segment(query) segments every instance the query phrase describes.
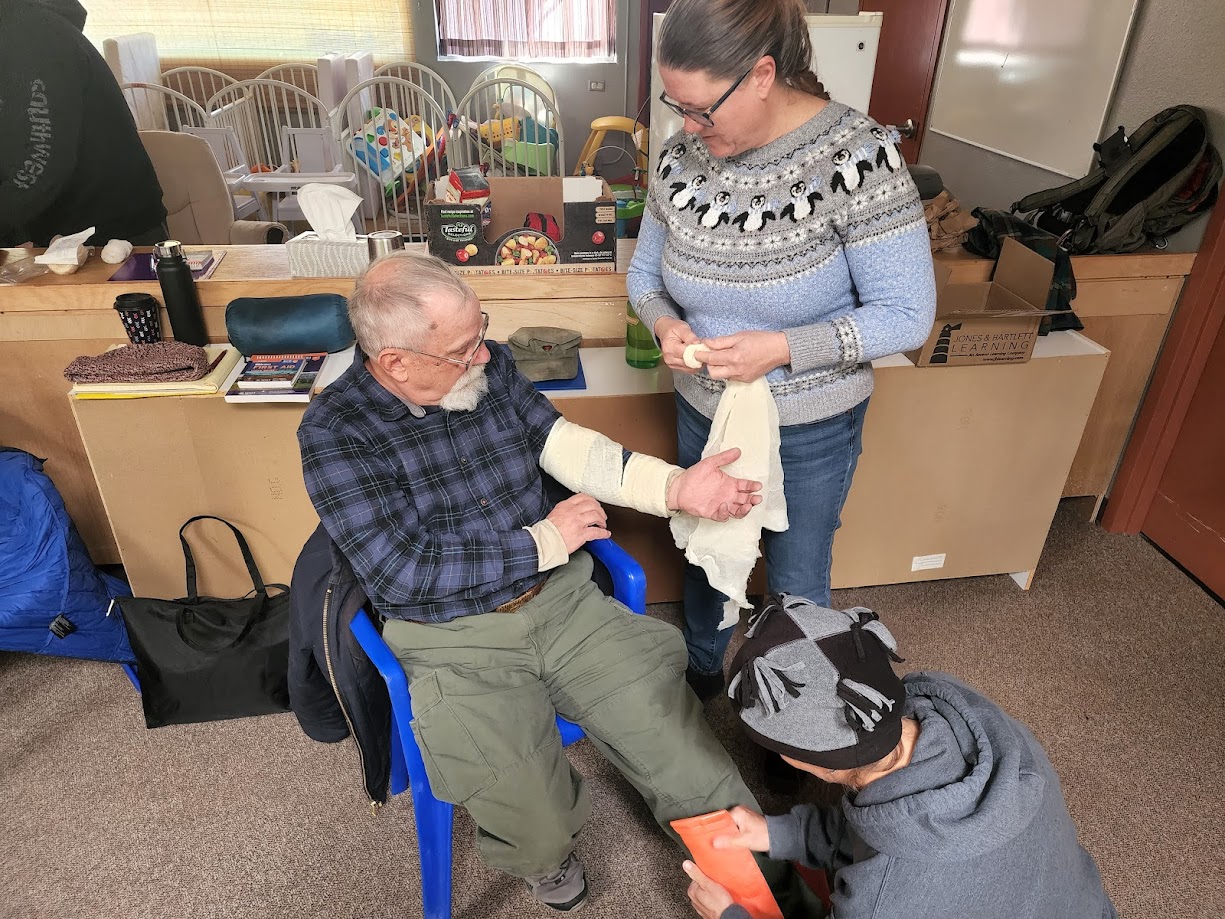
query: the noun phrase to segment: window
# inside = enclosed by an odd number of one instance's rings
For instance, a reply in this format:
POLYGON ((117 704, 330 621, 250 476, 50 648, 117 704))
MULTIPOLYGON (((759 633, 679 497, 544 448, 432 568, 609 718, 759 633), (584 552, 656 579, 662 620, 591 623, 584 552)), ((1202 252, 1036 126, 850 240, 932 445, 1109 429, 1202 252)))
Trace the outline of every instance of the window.
POLYGON ((135 32, 152 32, 156 37, 163 70, 190 64, 222 70, 237 78, 252 77, 268 67, 281 62, 313 62, 324 53, 371 50, 380 62, 413 58, 410 0, 190 0, 81 0, 88 12, 84 33, 99 49, 104 39, 135 32))
POLYGON ((615 61, 616 21, 616 0, 436 0, 440 57, 485 58, 521 60, 575 60, 609 62, 615 61))

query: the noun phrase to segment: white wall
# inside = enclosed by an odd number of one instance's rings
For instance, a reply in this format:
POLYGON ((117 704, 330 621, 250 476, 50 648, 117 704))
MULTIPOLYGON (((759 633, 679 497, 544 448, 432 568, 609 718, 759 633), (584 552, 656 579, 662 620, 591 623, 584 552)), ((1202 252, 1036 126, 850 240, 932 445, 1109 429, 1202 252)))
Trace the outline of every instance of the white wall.
MULTIPOLYGON (((1213 139, 1219 150, 1225 150, 1225 66, 1222 62, 1222 43, 1225 38, 1225 2, 1221 0, 1142 0, 1118 87, 1106 121, 1108 134, 1121 124, 1131 131, 1161 109, 1184 102, 1200 106, 1208 113, 1213 139)), ((939 170, 947 186, 967 210, 979 206, 1005 208, 1026 194, 1070 181, 1065 177, 935 134, 926 135, 920 161, 939 170)), ((1171 251, 1197 250, 1208 220, 1199 218, 1170 240, 1171 251)))

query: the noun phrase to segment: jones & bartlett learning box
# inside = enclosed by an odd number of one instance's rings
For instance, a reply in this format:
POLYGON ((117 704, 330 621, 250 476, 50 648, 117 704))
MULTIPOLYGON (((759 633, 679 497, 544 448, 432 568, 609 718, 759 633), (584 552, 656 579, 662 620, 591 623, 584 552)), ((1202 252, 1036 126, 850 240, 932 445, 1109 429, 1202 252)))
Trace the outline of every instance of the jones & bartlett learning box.
POLYGON ((1030 360, 1043 317, 1054 270, 1054 263, 1015 240, 1005 238, 991 282, 948 283, 951 272, 944 266, 937 265, 937 306, 934 327, 922 349, 908 354, 917 366, 965 366, 992 363, 1018 363, 1030 360))
POLYGON ((598 177, 489 177, 489 226, 482 227, 481 205, 432 200, 425 205, 429 252, 468 273, 495 274, 509 273, 612 272, 616 267, 616 202, 607 184, 598 177))

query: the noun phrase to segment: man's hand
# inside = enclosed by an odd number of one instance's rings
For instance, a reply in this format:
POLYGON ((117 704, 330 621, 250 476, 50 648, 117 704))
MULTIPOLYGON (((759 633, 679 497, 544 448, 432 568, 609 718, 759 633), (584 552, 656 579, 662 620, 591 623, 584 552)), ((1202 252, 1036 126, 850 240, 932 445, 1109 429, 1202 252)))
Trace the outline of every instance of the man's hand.
POLYGON ((762 853, 768 853, 769 847, 768 825, 764 817, 743 806, 736 806, 730 810, 730 814, 738 829, 738 834, 719 836, 712 840, 712 847, 718 849, 726 849, 743 848, 762 853))
POLYGON ((790 363, 791 359, 789 344, 783 332, 746 331, 729 335, 704 340, 705 350, 696 352, 695 358, 705 364, 709 375, 712 379, 733 380, 743 382, 751 382, 764 376, 776 368, 790 363))
POLYGON ((701 341, 686 322, 669 316, 659 318, 655 325, 654 332, 660 343, 661 354, 666 365, 675 372, 689 374, 693 374, 699 371, 685 364, 683 357, 685 346, 701 341))
POLYGON ((703 459, 673 480, 667 496, 668 510, 680 510, 695 516, 721 521, 734 517, 744 517, 761 499, 761 482, 731 477, 722 471, 722 467, 735 462, 742 453, 737 447, 703 459))
POLYGON ((547 517, 557 528, 562 537, 568 553, 572 553, 589 541, 603 539, 610 536, 610 531, 606 529, 607 517, 605 510, 593 497, 585 494, 578 494, 557 504, 547 517))
POLYGON ((726 889, 709 878, 691 861, 685 860, 682 865, 683 869, 692 880, 687 892, 695 911, 704 919, 718 919, 728 907, 734 905, 734 901, 726 889))

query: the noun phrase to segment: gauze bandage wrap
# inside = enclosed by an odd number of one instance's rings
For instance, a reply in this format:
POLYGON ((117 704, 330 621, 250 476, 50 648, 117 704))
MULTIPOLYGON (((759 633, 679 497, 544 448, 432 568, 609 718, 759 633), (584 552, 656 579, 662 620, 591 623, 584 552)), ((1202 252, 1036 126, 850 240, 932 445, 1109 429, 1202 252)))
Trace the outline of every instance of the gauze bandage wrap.
POLYGON ((627 507, 664 518, 671 515, 667 505, 668 488, 673 478, 683 472, 679 468, 654 457, 636 453, 624 462, 622 447, 602 434, 564 420, 558 419, 547 438, 540 460, 540 467, 570 491, 587 494, 602 502, 627 507))
POLYGON ((750 606, 746 596, 747 581, 758 557, 761 529, 784 532, 788 527, 781 460, 778 411, 767 382, 763 378, 749 383, 728 381, 713 420, 708 441, 703 451, 703 458, 734 447, 741 448, 741 457, 725 470, 728 474, 762 482, 762 501, 744 517, 717 522, 681 514, 671 520, 671 530, 678 547, 685 550, 687 560, 705 571, 710 585, 727 596, 719 629, 729 628, 739 622, 739 610, 750 606))
POLYGON ((543 572, 561 566, 569 560, 569 553, 559 530, 551 520, 545 519, 525 528, 533 538, 538 551, 538 571, 543 572))

